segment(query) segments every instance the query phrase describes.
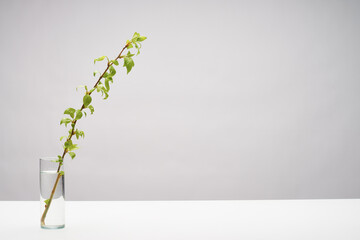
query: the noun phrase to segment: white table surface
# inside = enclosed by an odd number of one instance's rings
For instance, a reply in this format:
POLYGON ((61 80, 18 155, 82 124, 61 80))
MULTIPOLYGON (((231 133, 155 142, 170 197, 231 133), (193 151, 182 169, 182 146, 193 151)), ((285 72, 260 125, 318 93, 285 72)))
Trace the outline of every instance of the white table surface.
POLYGON ((66 201, 66 225, 64 229, 56 230, 45 230, 40 228, 39 220, 40 216, 39 202, 33 201, 0 201, 0 240, 32 240, 83 239, 90 240, 94 239, 101 240, 117 239, 122 240, 143 240, 147 239, 162 240, 194 239, 198 240, 227 239, 245 240, 260 239, 273 240, 305 240, 310 239, 323 240, 360 240, 360 199, 350 200, 284 200, 230 201, 95 201, 66 201))

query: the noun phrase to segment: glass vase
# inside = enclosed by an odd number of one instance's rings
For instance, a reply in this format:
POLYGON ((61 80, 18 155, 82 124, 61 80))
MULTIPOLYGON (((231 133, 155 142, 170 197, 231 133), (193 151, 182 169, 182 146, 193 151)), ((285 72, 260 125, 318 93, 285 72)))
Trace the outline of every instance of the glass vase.
POLYGON ((65 227, 65 202, 64 179, 64 166, 58 162, 57 163, 58 157, 48 157, 46 158, 40 158, 40 218, 41 228, 50 229, 59 229, 65 227))

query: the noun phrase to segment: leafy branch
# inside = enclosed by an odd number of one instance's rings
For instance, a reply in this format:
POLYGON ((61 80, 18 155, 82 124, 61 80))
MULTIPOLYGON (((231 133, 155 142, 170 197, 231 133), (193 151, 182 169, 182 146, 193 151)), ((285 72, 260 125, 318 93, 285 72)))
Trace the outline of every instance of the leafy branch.
POLYGON ((82 106, 78 109, 72 108, 68 108, 64 111, 64 115, 69 115, 61 119, 60 125, 64 124, 66 128, 70 124, 71 127, 68 131, 68 135, 60 137, 60 141, 66 140, 63 144, 63 151, 62 155, 58 155, 58 159, 55 161, 59 163, 57 171, 58 175, 54 185, 49 199, 45 199, 45 208, 41 218, 41 225, 45 227, 45 219, 50 206, 58 183, 60 178, 65 172, 60 171, 63 164, 64 157, 68 154, 73 160, 76 156, 74 151, 79 148, 77 144, 73 143, 72 138, 74 135, 78 140, 80 137, 84 138, 85 136, 84 132, 76 128, 77 121, 81 119, 84 115, 87 116, 87 112, 84 110, 88 109, 91 115, 94 113, 94 108, 91 104, 92 100, 91 94, 95 91, 101 93, 104 100, 108 98, 110 89, 110 83, 113 83, 113 77, 115 76, 116 72, 114 65, 119 67, 119 60, 124 59, 123 67, 127 68, 127 74, 131 71, 134 66, 133 56, 136 55, 131 53, 129 49, 135 47, 138 55, 142 46, 140 43, 147 39, 145 36, 141 36, 139 33, 135 32, 131 40, 127 40, 125 45, 115 59, 111 60, 106 56, 102 56, 94 60, 94 64, 99 61, 107 60, 107 66, 103 73, 96 71, 92 72, 94 77, 98 74, 101 74, 93 87, 89 89, 88 86, 78 86, 85 88, 85 94, 83 97, 83 101, 82 106), (122 55, 125 49, 128 53, 122 55))

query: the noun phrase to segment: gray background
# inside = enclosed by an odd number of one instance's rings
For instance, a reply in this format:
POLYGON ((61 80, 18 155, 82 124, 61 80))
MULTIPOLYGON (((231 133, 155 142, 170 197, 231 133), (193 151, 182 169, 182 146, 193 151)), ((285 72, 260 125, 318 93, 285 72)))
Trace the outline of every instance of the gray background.
POLYGON ((104 69, 102 64, 93 65, 93 59, 105 54, 114 57, 135 30, 147 36, 142 53, 136 58, 134 70, 127 76, 120 67, 107 101, 94 97, 95 114, 80 121, 78 127, 85 131, 86 137, 79 142, 78 157, 72 161, 67 158, 66 181, 67 200, 263 199, 322 198, 360 198, 360 125, 360 46, 360 1, 25 1, 1 1, 0 6, 0 110, 0 200, 38 200, 38 158, 42 156, 56 156, 62 152, 59 137, 65 134, 65 128, 58 124, 66 107, 80 107, 82 92, 75 92, 75 86, 84 84, 93 85, 92 71, 104 69))

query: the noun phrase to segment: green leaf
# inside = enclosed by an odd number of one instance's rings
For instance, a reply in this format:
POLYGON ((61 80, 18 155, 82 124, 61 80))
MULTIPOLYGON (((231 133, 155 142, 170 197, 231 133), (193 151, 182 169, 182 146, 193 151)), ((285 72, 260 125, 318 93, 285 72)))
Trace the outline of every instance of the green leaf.
MULTIPOLYGON (((76 110, 76 113, 75 120, 77 120, 81 119, 83 115, 82 111, 78 110, 76 110)), ((89 96, 88 94, 87 96, 89 96)))
MULTIPOLYGON (((64 171, 60 171, 59 173, 62 177, 64 175, 64 171)), ((69 154, 70 154, 70 153, 69 152, 69 154)))
POLYGON ((97 92, 101 92, 101 93, 103 97, 105 94, 104 100, 108 98, 109 94, 108 96, 108 91, 106 87, 100 82, 97 86, 96 89, 97 87, 97 92))
POLYGON ((62 156, 58 155, 58 159, 57 162, 61 162, 62 164, 63 160, 62 156))
POLYGON ((133 46, 131 42, 127 47, 127 49, 129 49, 133 48, 133 46))
POLYGON ((113 76, 116 74, 116 71, 114 67, 112 66, 110 66, 109 71, 110 69, 110 74, 108 75, 113 76))
POLYGON ((73 118, 74 118, 75 109, 73 108, 69 108, 65 110, 64 113, 64 114, 68 114, 69 115, 73 118))
POLYGON ((110 90, 109 79, 107 79, 109 78, 105 79, 105 86, 108 92, 110 90))
POLYGON ((73 144, 67 148, 69 149, 67 150, 72 151, 80 148, 76 145, 78 144, 73 144))
POLYGON ((105 97, 102 99, 106 100, 109 96, 107 92, 105 91, 104 90, 105 97))
POLYGON ((91 103, 92 99, 90 95, 86 94, 83 98, 83 103, 86 108, 90 103, 91 103))
POLYGON ((60 141, 61 141, 68 136, 62 136, 61 138, 60 136, 60 141))
POLYGON ((96 62, 97 61, 103 61, 106 57, 107 56, 103 56, 101 57, 100 57, 94 60, 94 65, 96 62))
POLYGON ((85 137, 85 136, 84 132, 79 130, 78 133, 79 131, 79 136, 83 138, 85 137))
POLYGON ((87 114, 84 110, 83 114, 84 112, 85 117, 87 117, 87 114))
POLYGON ((105 72, 103 76, 103 78, 105 78, 110 74, 107 72, 105 72))
POLYGON ((69 156, 70 155, 72 159, 74 159, 76 155, 74 152, 69 152, 69 156))
POLYGON ((75 150, 79 148, 76 143, 75 145, 74 143, 73 145, 72 140, 67 140, 64 144, 64 149, 65 147, 68 151, 72 151, 75 150))
POLYGON ((124 57, 124 64, 123 66, 127 68, 127 74, 130 72, 134 65, 134 62, 132 58, 130 57, 124 57))
POLYGON ((141 36, 137 38, 137 41, 141 42, 147 39, 147 37, 143 36, 141 36))
POLYGON ((96 74, 100 74, 100 72, 99 71, 95 71, 94 70, 93 75, 95 78, 96 74))
POLYGON ((97 87, 97 92, 103 91, 102 90, 102 88, 103 86, 101 82, 97 85, 96 89, 97 87))
POLYGON ((72 142, 72 140, 68 140, 64 143, 64 147, 67 148, 68 148, 73 145, 72 142))
POLYGON ((77 129, 75 132, 75 135, 78 140, 79 138, 79 133, 77 129))
POLYGON ((136 54, 132 54, 129 50, 127 53, 127 57, 132 57, 136 54))
POLYGON ((110 62, 116 65, 117 67, 119 64, 117 60, 116 60, 111 60, 110 62))
POLYGON ((136 32, 135 32, 132 38, 132 42, 136 42, 137 40, 140 36, 140 34, 136 32))
POLYGON ((44 203, 47 205, 49 204, 50 200, 51 199, 47 199, 43 201, 45 202, 44 203))
POLYGON ((137 50, 137 54, 135 55, 139 55, 140 53, 141 44, 139 43, 135 43, 135 46, 137 50), (139 47, 139 45, 140 45, 140 46, 139 47))
POLYGON ((99 92, 101 91, 101 87, 102 83, 100 81, 96 88, 98 93, 99 92))
POLYGON ((140 36, 140 34, 136 32, 135 32, 133 36, 131 41, 132 43, 141 42, 147 39, 148 38, 144 36, 140 36))
POLYGON ((74 133, 75 134, 77 139, 81 138, 80 137, 84 138, 84 132, 78 129, 76 129, 74 133))
POLYGON ((60 120, 60 125, 64 123, 65 125, 65 127, 67 127, 67 123, 68 124, 73 121, 69 118, 62 118, 61 122, 60 120))
POLYGON ((88 107, 90 110, 91 114, 95 113, 94 112, 94 107, 91 105, 88 106, 88 107))

